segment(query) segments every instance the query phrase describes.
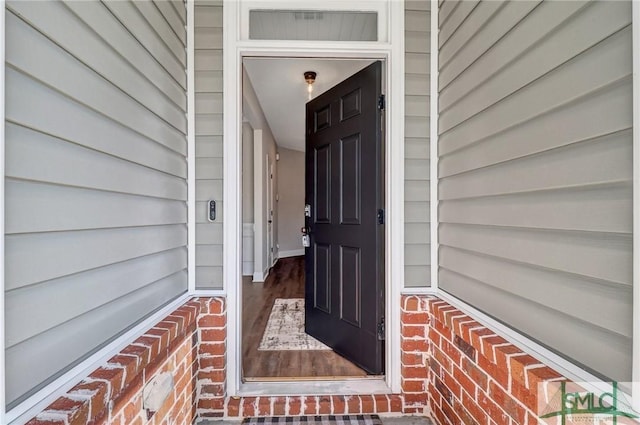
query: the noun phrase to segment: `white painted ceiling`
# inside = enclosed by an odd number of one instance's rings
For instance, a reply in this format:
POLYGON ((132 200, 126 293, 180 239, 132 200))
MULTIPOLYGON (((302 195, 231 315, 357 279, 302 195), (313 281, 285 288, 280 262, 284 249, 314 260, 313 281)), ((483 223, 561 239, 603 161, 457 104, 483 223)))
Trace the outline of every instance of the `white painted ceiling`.
POLYGON ((283 147, 300 151, 304 151, 305 139, 305 105, 308 100, 307 85, 303 75, 305 71, 313 71, 317 73, 316 81, 313 85, 313 97, 317 96, 358 71, 374 61, 370 60, 344 59, 284 58, 244 58, 244 64, 248 75, 277 144, 283 147))

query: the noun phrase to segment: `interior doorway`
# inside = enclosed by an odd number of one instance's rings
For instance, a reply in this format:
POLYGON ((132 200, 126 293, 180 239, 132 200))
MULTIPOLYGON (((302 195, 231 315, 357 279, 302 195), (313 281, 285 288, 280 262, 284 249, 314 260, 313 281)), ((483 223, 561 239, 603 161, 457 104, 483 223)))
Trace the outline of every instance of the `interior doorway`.
MULTIPOLYGON (((265 175, 264 198, 267 214, 264 219, 267 230, 270 219, 278 230, 262 235, 277 249, 266 253, 268 265, 276 264, 265 272, 262 281, 244 273, 241 291, 242 297, 241 319, 242 381, 328 380, 371 377, 378 378, 380 374, 371 374, 327 348, 317 348, 270 350, 260 346, 264 339, 271 315, 276 309, 294 311, 301 306, 293 300, 305 299, 304 280, 304 251, 300 236, 300 227, 304 226, 304 198, 297 201, 297 216, 279 219, 280 212, 284 215, 287 187, 292 182, 304 182, 304 166, 301 175, 297 178, 289 176, 281 181, 278 170, 289 165, 279 163, 280 156, 278 151, 298 151, 299 147, 292 144, 296 138, 304 140, 304 105, 307 100, 307 88, 303 77, 304 71, 315 70, 318 78, 314 88, 313 97, 370 64, 375 60, 352 59, 256 58, 245 57, 243 61, 245 68, 243 90, 243 118, 250 123, 253 130, 261 131, 260 137, 252 141, 263 143, 262 152, 273 150, 271 143, 275 146, 275 156, 265 155, 262 170, 256 167, 251 171, 265 175), (301 98, 299 115, 288 113, 287 119, 298 124, 302 131, 288 131, 284 137, 278 130, 278 118, 269 117, 271 111, 282 109, 270 98, 275 92, 281 104, 290 104, 285 98, 284 93, 292 93, 301 98), (288 90, 277 89, 276 81, 279 77, 290 85, 288 90), (302 226, 285 226, 296 222, 302 226), (290 303, 283 308, 281 302, 290 303), (270 71, 272 64, 277 68, 270 71)), ((255 193, 254 199, 259 199, 263 195, 255 193)), ((248 239, 243 237, 243 243, 248 239)), ((287 316, 285 322, 291 318, 287 316)))

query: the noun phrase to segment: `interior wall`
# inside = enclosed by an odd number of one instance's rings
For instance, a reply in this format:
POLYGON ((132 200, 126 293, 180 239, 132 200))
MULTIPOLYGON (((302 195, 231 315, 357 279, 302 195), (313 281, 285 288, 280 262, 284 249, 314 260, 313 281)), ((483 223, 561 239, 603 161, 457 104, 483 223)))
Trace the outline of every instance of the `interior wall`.
MULTIPOLYGON (((277 226, 277 206, 275 202, 275 196, 272 197, 273 217, 269 217, 268 204, 267 199, 269 195, 268 191, 267 180, 270 174, 267 169, 267 157, 269 157, 269 162, 274 165, 273 169, 275 174, 276 143, 270 133, 260 129, 254 131, 254 238, 254 273, 253 280, 257 282, 263 282, 268 275, 271 264, 270 259, 276 254, 277 226), (269 245, 268 228, 271 224, 272 238, 270 247, 269 245), (268 223, 269 219, 273 223, 268 223)), ((272 175, 272 184, 277 186, 277 177, 272 175)))
POLYGON ((254 151, 253 128, 249 122, 243 122, 242 129, 242 202, 242 223, 254 223, 254 151))
POLYGON ((278 175, 278 192, 279 196, 278 205, 278 230, 279 258, 300 255, 304 255, 304 249, 301 242, 301 234, 300 230, 304 225, 305 174, 305 152, 283 148, 279 148, 278 175))
POLYGON ((5 258, 6 396, 9 408, 29 395, 180 294, 187 290, 186 43, 186 11, 184 2, 38 2, 6 1, 6 128, 6 254, 5 258))
POLYGON ((439 141, 440 252, 439 287, 608 379, 624 382, 631 381, 632 349, 632 83, 631 2, 463 2, 445 1, 440 10, 439 141))
POLYGON ((254 272, 254 254, 255 250, 254 245, 254 144, 254 130, 249 123, 245 121, 242 127, 242 230, 242 272, 243 276, 252 276, 254 272))
POLYGON ((278 213, 278 205, 275 199, 278 181, 276 159, 277 143, 268 124, 248 74, 243 69, 243 114, 254 131, 253 144, 254 205, 254 267, 253 280, 259 282, 264 281, 268 274, 271 265, 269 259, 270 251, 274 259, 277 258, 278 213), (273 208, 272 227, 272 246, 268 246, 267 231, 268 227, 267 206, 267 188, 266 159, 267 155, 273 167, 273 182, 274 188, 271 199, 271 204, 273 208))

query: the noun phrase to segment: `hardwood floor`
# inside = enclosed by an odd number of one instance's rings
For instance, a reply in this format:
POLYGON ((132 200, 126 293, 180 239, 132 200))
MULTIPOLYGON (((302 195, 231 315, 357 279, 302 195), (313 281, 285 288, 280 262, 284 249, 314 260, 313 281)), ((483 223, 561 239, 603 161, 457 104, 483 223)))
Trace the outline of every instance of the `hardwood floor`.
POLYGON ((277 378, 302 379, 307 378, 324 379, 367 376, 366 372, 332 351, 317 351, 309 350, 291 351, 257 351, 274 302, 275 298, 304 298, 304 257, 292 257, 279 260, 264 283, 253 283, 250 277, 243 277, 243 312, 242 316, 243 330, 242 344, 243 350, 243 379, 248 380, 273 380, 277 378))

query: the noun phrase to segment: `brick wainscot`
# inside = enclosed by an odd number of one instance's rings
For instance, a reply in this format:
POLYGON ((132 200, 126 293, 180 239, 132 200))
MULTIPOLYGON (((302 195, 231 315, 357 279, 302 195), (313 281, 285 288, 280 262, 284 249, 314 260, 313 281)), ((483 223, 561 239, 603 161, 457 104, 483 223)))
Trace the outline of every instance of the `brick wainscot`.
POLYGON ((229 397, 226 390, 226 299, 219 297, 194 298, 179 308, 96 370, 30 421, 28 425, 143 424, 190 424, 206 418, 284 415, 306 415, 376 413, 388 416, 406 414, 427 415, 440 425, 476 424, 489 425, 531 425, 537 423, 537 383, 565 379, 556 372, 442 300, 428 296, 406 295, 402 297, 401 330, 401 394, 348 395, 229 397), (142 393, 144 386, 159 373, 172 373, 174 385, 163 405, 154 412, 143 409, 142 393))

